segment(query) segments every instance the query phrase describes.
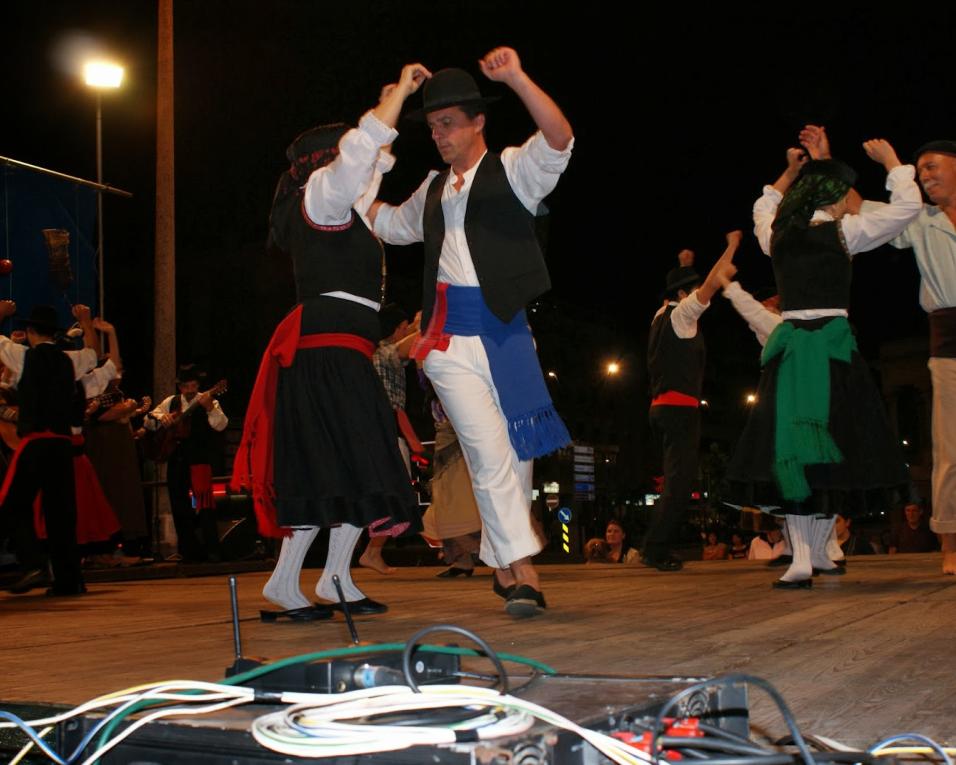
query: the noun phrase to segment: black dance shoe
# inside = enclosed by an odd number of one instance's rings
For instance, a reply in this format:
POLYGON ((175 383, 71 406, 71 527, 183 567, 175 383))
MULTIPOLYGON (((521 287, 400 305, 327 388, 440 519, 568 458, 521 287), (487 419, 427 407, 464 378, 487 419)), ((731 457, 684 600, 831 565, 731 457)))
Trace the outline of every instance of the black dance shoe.
POLYGON ((646 567, 653 568, 663 572, 671 572, 680 571, 683 567, 683 561, 672 555, 662 558, 642 558, 642 564, 646 567))
MULTIPOLYGON (((360 600, 346 603, 351 615, 374 615, 386 613, 388 610, 388 606, 382 603, 378 602, 366 597, 360 600)), ((342 603, 331 603, 329 607, 334 610, 343 611, 342 603)))
POLYGON ((47 569, 35 569, 26 572, 23 576, 8 588, 9 592, 15 594, 24 594, 35 588, 42 588, 51 586, 51 581, 47 569))
POLYGON ((452 578, 460 576, 470 577, 474 574, 474 569, 465 569, 453 566, 436 575, 437 578, 452 578))
POLYGON ((780 579, 773 582, 772 587, 775 589, 785 590, 808 589, 812 589, 813 584, 812 579, 807 579, 792 581, 788 581, 780 579))
POLYGON ((508 614, 518 617, 528 617, 536 615, 546 608, 546 604, 543 594, 529 585, 518 585, 514 589, 506 600, 505 609, 508 614))
POLYGON ((493 570, 492 574, 493 590, 494 593, 503 599, 508 600, 515 589, 516 585, 510 585, 506 587, 500 584, 496 575, 493 570))
POLYGON ((788 566, 792 563, 793 559, 792 555, 782 555, 775 558, 768 560, 766 565, 769 567, 775 567, 788 566))
POLYGON ((315 604, 315 605, 279 611, 260 610, 260 621, 267 623, 272 623, 284 619, 294 622, 307 622, 330 619, 333 615, 332 610, 329 606, 322 604, 315 604))

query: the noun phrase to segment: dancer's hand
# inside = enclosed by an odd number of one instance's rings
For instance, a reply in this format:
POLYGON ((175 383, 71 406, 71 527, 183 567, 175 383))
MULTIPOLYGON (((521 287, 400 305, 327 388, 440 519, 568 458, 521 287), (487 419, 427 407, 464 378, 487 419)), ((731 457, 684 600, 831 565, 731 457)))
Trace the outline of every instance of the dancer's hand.
POLYGON ((14 315, 17 307, 15 302, 11 300, 0 300, 0 320, 7 318, 14 315))
POLYGON ((863 147, 868 157, 878 163, 882 164, 888 172, 901 165, 901 163, 894 149, 890 143, 884 139, 871 139, 863 143, 863 147))
POLYGON ((809 160, 809 156, 805 150, 801 148, 792 147, 787 149, 786 155, 787 161, 787 172, 791 173, 794 177, 798 174, 803 165, 809 160))
POLYGON ((397 87, 402 93, 403 100, 409 95, 417 91, 424 81, 433 75, 426 67, 418 63, 405 65, 402 69, 397 87))
POLYGON ((817 160, 831 158, 829 142, 824 127, 812 125, 807 125, 800 131, 799 138, 801 145, 805 147, 811 158, 817 160))
POLYGON ((520 59, 516 51, 508 47, 497 47, 487 54, 478 62, 482 72, 489 80, 512 85, 514 81, 523 74, 520 59))
POLYGON ((685 249, 679 252, 678 257, 679 267, 689 267, 693 266, 695 258, 695 253, 689 249, 685 249))

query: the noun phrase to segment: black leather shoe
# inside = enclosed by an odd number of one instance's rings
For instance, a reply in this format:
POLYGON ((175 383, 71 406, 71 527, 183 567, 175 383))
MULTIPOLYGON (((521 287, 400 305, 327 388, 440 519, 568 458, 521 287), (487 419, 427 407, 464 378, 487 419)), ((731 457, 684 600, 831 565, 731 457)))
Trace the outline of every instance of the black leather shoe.
POLYGON ((772 587, 775 589, 787 590, 806 589, 812 589, 813 584, 812 579, 808 579, 792 581, 786 581, 781 579, 773 582, 772 587))
MULTIPOLYGON (((384 613, 388 611, 388 606, 366 597, 360 600, 352 602, 346 602, 351 615, 374 615, 384 613)), ((329 607, 334 610, 343 611, 342 603, 332 603, 329 607)))
POLYGON ((63 597, 76 596, 87 593, 87 589, 82 581, 64 585, 54 582, 53 585, 46 590, 46 595, 53 597, 63 597))
POLYGON ((543 594, 529 585, 519 585, 514 588, 506 601, 505 609, 508 614, 519 617, 528 617, 536 615, 546 608, 546 604, 543 594))
POLYGON ((27 572, 16 582, 8 588, 8 591, 14 594, 24 594, 35 588, 41 588, 48 587, 52 584, 47 569, 35 569, 27 572))
POLYGON ((836 565, 833 569, 822 569, 814 567, 813 570, 813 575, 836 576, 845 575, 846 571, 845 566, 836 565))
POLYGON ((789 566, 793 560, 792 555, 782 555, 775 558, 769 560, 766 565, 769 567, 774 567, 789 566))
POLYGON ((452 578, 460 576, 470 577, 474 574, 474 569, 465 569, 453 566, 436 575, 437 578, 452 578))
POLYGON ((281 619, 287 619, 294 622, 305 622, 323 620, 332 618, 333 614, 331 608, 321 603, 310 606, 278 611, 260 610, 260 619, 262 622, 269 623, 275 622, 281 619))
POLYGON ((493 592, 503 599, 508 600, 515 589, 515 585, 511 585, 506 587, 500 584, 494 571, 492 572, 493 592))
POLYGON ((680 571, 683 567, 683 561, 673 556, 669 556, 666 558, 659 559, 651 558, 646 558, 642 560, 644 566, 656 569, 663 572, 669 572, 680 571))

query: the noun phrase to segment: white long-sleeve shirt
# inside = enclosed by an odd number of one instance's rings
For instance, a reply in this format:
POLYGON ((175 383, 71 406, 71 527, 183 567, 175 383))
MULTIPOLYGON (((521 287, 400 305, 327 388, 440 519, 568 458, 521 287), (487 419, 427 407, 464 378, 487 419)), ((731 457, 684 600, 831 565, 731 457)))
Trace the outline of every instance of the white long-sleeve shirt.
POLYGON ((737 282, 732 282, 723 289, 723 294, 732 304, 740 316, 747 322, 749 327, 754 333, 761 346, 765 346, 770 335, 783 320, 782 316, 771 311, 758 301, 737 282))

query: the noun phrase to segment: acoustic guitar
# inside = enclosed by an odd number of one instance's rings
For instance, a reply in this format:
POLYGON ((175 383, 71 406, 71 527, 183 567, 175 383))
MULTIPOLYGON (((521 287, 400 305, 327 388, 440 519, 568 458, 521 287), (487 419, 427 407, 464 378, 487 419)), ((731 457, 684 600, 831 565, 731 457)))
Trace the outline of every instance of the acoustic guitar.
POLYGON ((166 425, 156 420, 156 428, 152 430, 147 429, 143 442, 144 452, 146 457, 156 462, 166 462, 179 442, 189 437, 190 431, 190 419, 187 415, 199 404, 199 397, 204 394, 216 398, 228 389, 228 380, 222 379, 208 390, 195 396, 184 408, 176 412, 172 412, 173 420, 166 425))

